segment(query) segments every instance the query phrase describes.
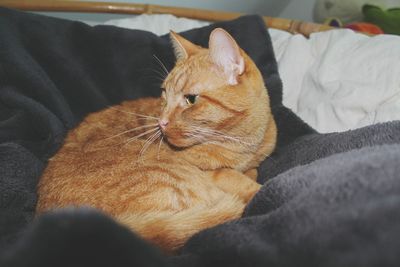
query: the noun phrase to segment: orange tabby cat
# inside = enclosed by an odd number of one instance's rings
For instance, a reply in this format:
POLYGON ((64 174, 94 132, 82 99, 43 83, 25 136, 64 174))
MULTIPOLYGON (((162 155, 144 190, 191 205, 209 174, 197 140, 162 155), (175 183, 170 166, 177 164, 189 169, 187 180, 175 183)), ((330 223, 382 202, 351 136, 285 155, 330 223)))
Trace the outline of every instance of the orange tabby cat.
POLYGON ((269 107, 269 99, 261 74, 253 62, 226 31, 219 28, 210 33, 209 50, 197 46, 175 33, 170 33, 177 60, 176 65, 164 80, 162 98, 148 98, 125 102, 90 115, 76 128, 69 133, 62 147, 49 163, 39 183, 37 213, 69 206, 89 206, 94 207, 111 216, 166 252, 171 252, 182 246, 189 237, 203 229, 240 217, 246 204, 261 187, 255 182, 256 168, 263 159, 273 151, 276 140, 276 126, 269 107))

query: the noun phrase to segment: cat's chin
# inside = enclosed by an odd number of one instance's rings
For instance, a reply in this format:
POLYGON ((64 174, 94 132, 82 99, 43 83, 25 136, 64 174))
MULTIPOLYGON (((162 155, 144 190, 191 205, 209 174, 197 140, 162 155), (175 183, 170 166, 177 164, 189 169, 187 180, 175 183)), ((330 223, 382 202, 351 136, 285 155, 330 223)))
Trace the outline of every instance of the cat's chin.
POLYGON ((181 138, 176 138, 166 137, 168 144, 175 148, 180 149, 182 149, 190 147, 196 144, 196 143, 189 139, 181 138))

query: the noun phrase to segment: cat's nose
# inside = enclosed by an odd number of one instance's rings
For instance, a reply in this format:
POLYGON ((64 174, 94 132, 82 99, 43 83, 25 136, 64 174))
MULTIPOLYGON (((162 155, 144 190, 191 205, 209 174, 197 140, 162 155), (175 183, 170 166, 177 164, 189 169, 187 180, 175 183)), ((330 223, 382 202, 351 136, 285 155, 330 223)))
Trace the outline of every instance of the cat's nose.
POLYGON ((165 130, 165 129, 167 126, 169 122, 168 120, 164 119, 160 119, 158 123, 160 124, 158 125, 162 128, 161 129, 165 130))

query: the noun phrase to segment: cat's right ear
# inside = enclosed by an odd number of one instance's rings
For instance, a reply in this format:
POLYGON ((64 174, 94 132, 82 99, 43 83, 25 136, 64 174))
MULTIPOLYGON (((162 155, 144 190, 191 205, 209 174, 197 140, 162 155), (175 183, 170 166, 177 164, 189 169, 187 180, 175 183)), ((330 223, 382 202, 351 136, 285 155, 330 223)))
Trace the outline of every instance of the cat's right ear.
POLYGON ((213 62, 224 70, 228 83, 235 86, 238 82, 238 76, 242 75, 244 71, 245 67, 244 59, 241 53, 239 46, 230 34, 221 28, 216 28, 211 32, 209 41, 209 45, 210 55, 213 62))
POLYGON ((178 34, 171 30, 170 33, 170 37, 174 50, 175 57, 176 57, 178 61, 183 60, 188 58, 199 50, 199 47, 189 41, 178 34))

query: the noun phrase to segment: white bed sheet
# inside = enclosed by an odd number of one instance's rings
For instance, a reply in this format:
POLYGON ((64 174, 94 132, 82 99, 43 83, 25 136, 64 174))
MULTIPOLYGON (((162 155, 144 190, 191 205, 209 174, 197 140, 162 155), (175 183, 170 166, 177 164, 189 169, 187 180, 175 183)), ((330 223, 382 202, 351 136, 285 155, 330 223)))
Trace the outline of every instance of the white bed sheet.
POLYGON ((312 34, 308 40, 301 35, 293 35, 280 31, 270 30, 275 53, 278 61, 280 74, 284 84, 284 104, 289 107, 314 128, 322 132, 344 131, 380 122, 400 119, 400 37, 391 35, 380 35, 371 37, 348 30, 335 30, 327 32, 312 34))
MULTIPOLYGON (((353 129, 375 123, 400 119, 400 36, 382 35, 370 37, 347 30, 337 30, 312 34, 308 40, 301 35, 293 35, 283 31, 269 29, 283 84, 283 102, 304 120, 320 132, 332 132, 353 129)), ((170 29, 178 32, 207 25, 207 22, 178 18, 171 15, 139 15, 131 18, 108 21, 104 24, 127 28, 147 30, 159 35, 168 33, 170 29)))

